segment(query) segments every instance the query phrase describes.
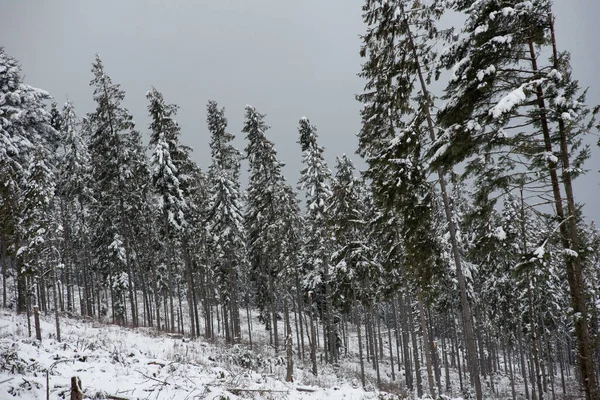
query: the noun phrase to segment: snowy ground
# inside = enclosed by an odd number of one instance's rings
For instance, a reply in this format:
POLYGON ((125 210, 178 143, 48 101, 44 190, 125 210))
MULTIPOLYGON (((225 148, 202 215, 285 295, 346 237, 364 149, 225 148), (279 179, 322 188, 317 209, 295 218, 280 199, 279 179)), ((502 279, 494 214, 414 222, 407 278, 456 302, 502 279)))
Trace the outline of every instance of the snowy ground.
POLYGON ((295 370, 296 383, 284 383, 285 366, 280 358, 267 358, 259 352, 251 352, 242 346, 228 348, 222 345, 158 335, 150 329, 131 329, 99 324, 90 321, 61 319, 62 342, 56 342, 52 317, 42 317, 42 342, 29 338, 26 317, 0 310, 0 398, 46 399, 46 371, 48 371, 50 399, 68 398, 71 377, 77 376, 81 379, 85 398, 104 398, 112 396, 128 399, 227 399, 250 398, 285 399, 376 399, 392 398, 389 394, 381 392, 365 392, 353 378, 339 378, 332 372, 326 372, 317 379, 302 367, 295 370), (308 393, 302 389, 315 390, 308 393))

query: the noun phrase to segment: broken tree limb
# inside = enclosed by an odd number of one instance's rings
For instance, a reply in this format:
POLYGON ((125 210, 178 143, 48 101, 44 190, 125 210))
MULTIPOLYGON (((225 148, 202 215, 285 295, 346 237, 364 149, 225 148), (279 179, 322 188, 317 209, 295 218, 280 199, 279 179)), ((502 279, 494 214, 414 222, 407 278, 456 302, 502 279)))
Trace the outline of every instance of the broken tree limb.
POLYGON ((309 387, 303 386, 298 386, 297 385, 296 390, 303 392, 314 392, 318 391, 318 388, 309 387))
POLYGON ((289 390, 283 390, 263 389, 257 388, 253 389, 245 388, 231 388, 226 390, 234 394, 242 392, 254 392, 273 393, 289 393, 289 390))
POLYGON ((160 383, 164 385, 171 385, 175 387, 176 389, 180 389, 190 391, 190 390, 174 383, 170 383, 163 380, 162 380, 149 376, 138 370, 135 371, 139 373, 148 379, 153 380, 160 383))
POLYGON ((157 365, 161 367, 165 367, 166 365, 166 364, 155 361, 151 361, 147 363, 149 364, 147 365, 157 365))

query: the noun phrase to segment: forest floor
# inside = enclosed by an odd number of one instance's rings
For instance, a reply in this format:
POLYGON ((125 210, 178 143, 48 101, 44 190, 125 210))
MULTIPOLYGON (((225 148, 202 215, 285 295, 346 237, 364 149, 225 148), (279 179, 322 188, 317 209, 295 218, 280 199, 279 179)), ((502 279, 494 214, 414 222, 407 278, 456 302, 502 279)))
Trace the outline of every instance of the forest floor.
POLYGON ((301 364, 294 371, 295 383, 284 382, 286 368, 284 358, 262 355, 274 353, 255 347, 255 351, 250 351, 247 345, 226 346, 221 342, 206 342, 201 339, 193 340, 160 333, 148 328, 128 328, 100 324, 91 320, 61 318, 61 343, 56 340, 53 316, 41 316, 42 342, 35 340, 35 331, 30 338, 26 317, 2 310, 0 314, 0 398, 45 399, 49 389, 50 399, 69 398, 72 376, 80 377, 85 399, 119 398, 126 399, 240 399, 256 398, 277 399, 386 399, 399 397, 390 393, 363 390, 356 378, 329 368, 316 377, 301 364))
MULTIPOLYGON (((36 340, 34 326, 30 335, 26 315, 18 315, 8 310, 0 309, 0 400, 15 398, 26 399, 46 399, 48 390, 50 399, 70 399, 71 377, 80 377, 85 399, 110 399, 123 400, 146 399, 200 399, 215 400, 256 399, 310 399, 351 400, 417 398, 415 392, 405 392, 403 373, 395 365, 395 381, 389 359, 380 360, 381 385, 386 391, 377 390, 375 370, 365 364, 366 390, 361 387, 357 349, 356 332, 350 330, 348 340, 350 351, 335 365, 325 365, 319 361, 318 376, 312 375, 309 361, 294 356, 294 383, 284 382, 286 371, 285 353, 282 348, 277 354, 269 343, 269 334, 258 321, 258 315, 253 315, 251 327, 253 342, 252 351, 248 342, 232 346, 226 344, 222 338, 210 341, 200 338, 194 340, 157 331, 152 328, 126 328, 89 319, 60 317, 61 341, 57 341, 53 315, 41 316, 42 342, 36 340)), ((490 390, 489 376, 484 382, 484 399, 511 399, 510 381, 507 375, 499 373, 494 375, 494 391, 490 390)), ((457 371, 450 369, 450 393, 457 395, 461 393, 457 371)), ((517 375, 515 384, 518 398, 523 398, 523 381, 517 375)), ((577 393, 577 384, 570 377, 568 393, 577 393)), ((578 396, 559 395, 557 387, 556 400, 574 398, 578 396)), ((451 400, 454 396, 443 396, 443 400, 451 400)))

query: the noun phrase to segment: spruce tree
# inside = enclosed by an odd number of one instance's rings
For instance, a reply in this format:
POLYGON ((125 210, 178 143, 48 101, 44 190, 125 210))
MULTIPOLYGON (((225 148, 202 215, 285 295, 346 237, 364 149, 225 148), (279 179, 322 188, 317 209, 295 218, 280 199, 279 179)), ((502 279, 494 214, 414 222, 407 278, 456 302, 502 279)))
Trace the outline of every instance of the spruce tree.
POLYGON ((154 88, 145 95, 149 101, 148 110, 151 120, 150 146, 153 150, 150 162, 153 187, 157 202, 157 206, 161 221, 160 227, 162 251, 163 257, 162 262, 167 270, 168 294, 170 309, 170 330, 175 331, 175 309, 173 299, 175 292, 175 282, 178 278, 179 272, 177 267, 179 264, 176 249, 180 236, 180 232, 186 224, 185 215, 186 205, 180 185, 180 172, 173 159, 181 150, 178 142, 180 131, 179 125, 174 119, 178 106, 166 104, 163 95, 154 88))
MULTIPOLYGON (((0 47, 0 180, 0 225, 1 241, 8 244, 8 252, 15 258, 16 264, 17 296, 17 312, 26 311, 26 279, 32 277, 34 259, 44 247, 44 239, 48 234, 52 208, 55 182, 51 162, 52 158, 48 138, 57 135, 50 123, 50 115, 46 109, 44 102, 50 98, 47 92, 30 86, 22 82, 21 69, 17 61, 5 53, 4 48, 0 47)), ((6 281, 7 272, 5 268, 3 274, 6 281)))
POLYGON ((208 228, 213 255, 213 260, 217 284, 223 306, 225 310, 223 323, 227 342, 232 343, 239 341, 241 336, 239 305, 240 274, 247 260, 246 251, 246 242, 242 203, 243 197, 239 181, 241 154, 230 143, 235 136, 227 132, 227 121, 224 115, 224 109, 219 109, 216 102, 209 101, 207 109, 207 121, 211 138, 212 163, 209 170, 210 190, 210 203, 207 218, 208 228))
POLYGON ((299 120, 299 142, 303 155, 302 161, 304 165, 299 182, 299 189, 305 192, 306 202, 305 220, 306 224, 303 249, 304 257, 302 262, 305 272, 304 284, 307 289, 317 292, 317 300, 320 306, 324 323, 324 340, 326 351, 326 361, 333 362, 337 359, 337 351, 334 327, 332 317, 332 306, 330 288, 331 283, 330 268, 331 237, 326 227, 326 208, 331 195, 330 183, 331 173, 326 164, 323 154, 323 148, 316 143, 318 137, 316 127, 310 124, 309 119, 305 117, 299 120))
MULTIPOLYGON (((361 56, 367 58, 360 75, 366 79, 365 92, 357 97, 365 106, 362 111, 363 127, 359 136, 359 154, 369 162, 369 176, 374 182, 374 191, 389 193, 391 207, 398 201, 399 209, 409 213, 402 216, 409 226, 417 230, 423 227, 417 208, 425 212, 430 209, 431 195, 422 156, 430 142, 436 139, 437 133, 433 111, 434 100, 428 84, 437 71, 434 69, 436 57, 435 47, 440 34, 437 28, 437 20, 444 11, 444 4, 439 1, 428 2, 401 0, 390 1, 378 0, 367 0, 363 8, 363 19, 367 26, 367 32, 363 37, 361 56), (413 210, 403 205, 411 195, 420 205, 413 210), (391 190, 394 184, 402 186, 401 190, 391 190)), ((444 171, 436 169, 450 238, 459 288, 469 367, 478 400, 483 396, 479 375, 472 318, 463 271, 462 261, 444 171)), ((421 259, 425 255, 417 247, 409 246, 409 251, 415 250, 414 255, 421 259)), ((427 234, 427 228, 411 237, 427 234)))
POLYGON ((561 53, 557 50, 551 0, 497 2, 491 1, 459 1, 454 4, 456 10, 468 14, 459 40, 451 44, 442 61, 454 72, 446 91, 448 102, 439 114, 440 122, 446 129, 439 139, 434 164, 454 165, 468 159, 466 171, 476 178, 480 201, 489 201, 493 190, 508 190, 520 180, 524 180, 525 189, 542 193, 542 201, 549 197, 554 210, 561 238, 572 303, 582 382, 588 399, 597 399, 600 395, 598 391, 589 329, 581 260, 576 254, 582 251, 577 224, 577 211, 572 182, 582 171, 581 167, 590 150, 581 146, 581 136, 593 127, 593 121, 585 104, 585 93, 580 92, 577 82, 572 78, 568 53, 561 53), (545 53, 550 55, 548 62, 544 63, 541 56, 545 53))
POLYGON ((351 309, 355 299, 365 305, 369 305, 383 298, 384 293, 381 268, 376 237, 372 236, 370 226, 374 212, 374 207, 363 181, 354 175, 355 166, 346 154, 337 158, 336 173, 332 183, 332 193, 327 210, 328 226, 332 230, 334 246, 332 256, 332 291, 336 306, 347 312, 351 309))
POLYGON ((245 109, 245 120, 242 132, 246 134, 248 142, 245 150, 249 165, 249 182, 247 194, 245 221, 248 243, 248 253, 251 278, 256 288, 256 301, 261 314, 261 318, 269 330, 273 327, 272 337, 276 351, 279 345, 277 321, 277 302, 280 285, 277 281, 279 272, 283 265, 283 249, 280 242, 284 239, 281 235, 280 207, 284 204, 281 198, 284 181, 281 171, 282 163, 278 161, 273 142, 267 139, 265 132, 269 128, 264 121, 265 115, 257 112, 255 108, 248 105, 245 109))
POLYGON ((111 290, 111 300, 113 304, 113 320, 121 324, 125 323, 125 294, 129 293, 133 322, 137 324, 136 306, 134 301, 133 288, 132 225, 131 214, 137 210, 146 199, 144 185, 139 178, 145 174, 147 162, 141 144, 141 136, 135 129, 132 116, 121 104, 124 99, 125 94, 118 84, 113 84, 111 78, 106 74, 101 58, 97 55, 92 67, 94 78, 90 83, 94 90, 94 99, 96 103, 96 110, 88 116, 92 129, 92 134, 89 147, 93 169, 94 208, 92 212, 97 223, 92 236, 97 264, 105 266, 100 270, 111 290))

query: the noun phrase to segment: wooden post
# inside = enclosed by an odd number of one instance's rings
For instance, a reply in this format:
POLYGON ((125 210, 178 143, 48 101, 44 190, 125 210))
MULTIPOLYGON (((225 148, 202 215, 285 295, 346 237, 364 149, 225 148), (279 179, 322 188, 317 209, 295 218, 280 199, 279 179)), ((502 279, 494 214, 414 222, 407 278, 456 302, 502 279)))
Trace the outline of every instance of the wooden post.
POLYGON ((39 341, 43 340, 42 339, 41 333, 39 309, 38 305, 34 305, 34 320, 36 335, 36 339, 39 341))
POLYGON ((70 400, 83 400, 83 395, 81 381, 79 377, 75 376, 74 375, 71 379, 71 393, 70 400))

